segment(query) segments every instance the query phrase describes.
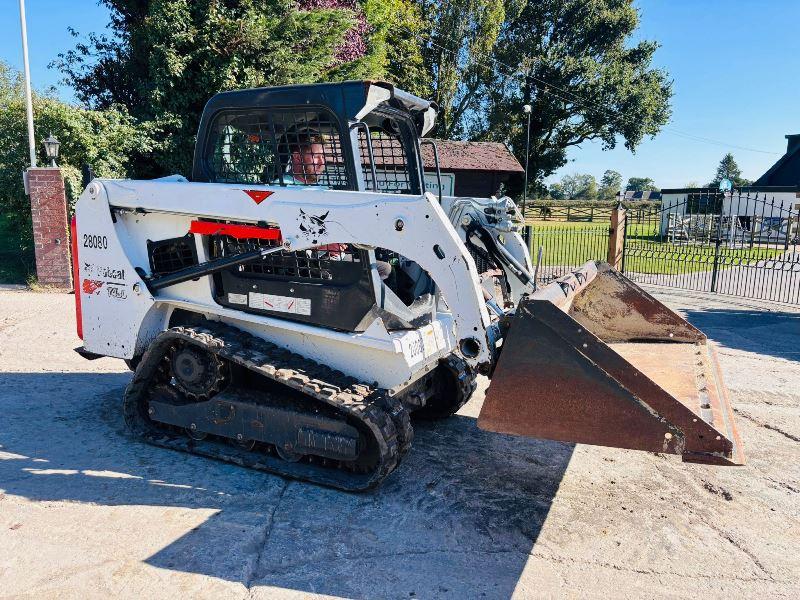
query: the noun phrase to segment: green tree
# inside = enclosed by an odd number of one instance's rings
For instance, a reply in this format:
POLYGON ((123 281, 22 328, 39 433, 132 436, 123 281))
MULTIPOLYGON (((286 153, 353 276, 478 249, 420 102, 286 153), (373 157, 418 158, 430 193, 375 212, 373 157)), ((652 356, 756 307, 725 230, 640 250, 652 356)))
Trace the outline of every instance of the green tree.
MULTIPOLYGON (((82 190, 80 168, 85 163, 92 164, 97 175, 103 177, 126 177, 130 168, 129 157, 134 149, 146 150, 149 144, 148 137, 138 128, 124 107, 111 106, 105 111, 86 110, 60 102, 51 94, 33 93, 34 125, 39 141, 52 132, 61 142, 59 164, 64 174, 68 200, 73 203, 82 190)), ((29 165, 28 143, 24 97, 20 74, 0 61, 0 211, 18 235, 17 245, 20 253, 29 253, 32 248, 30 201, 24 192, 22 174, 29 165)), ((38 164, 47 164, 42 145, 37 143, 38 164)))
MULTIPOLYGON (((424 59, 421 38, 426 33, 428 24, 422 14, 420 6, 412 0, 368 0, 362 3, 364 12, 369 28, 367 41, 368 55, 372 57, 371 68, 364 74, 369 78, 386 80, 409 92, 425 98, 430 97, 432 92, 429 76, 424 59)), ((352 78, 356 73, 348 75, 352 78)))
POLYGON ((96 109, 118 104, 125 105, 132 116, 152 130, 154 142, 151 151, 137 155, 133 169, 140 178, 175 172, 189 173, 196 132, 203 106, 212 95, 223 90, 357 78, 382 78, 401 74, 399 61, 407 65, 413 88, 421 83, 423 68, 421 54, 399 31, 400 22, 421 30, 419 11, 406 0, 368 0, 360 4, 354 0, 298 0, 297 4, 283 0, 162 0, 148 3, 140 0, 101 0, 111 11, 110 35, 94 34, 55 61, 81 101, 96 109))
POLYGON ((669 119, 672 85, 666 72, 651 65, 657 46, 656 42, 634 40, 639 23, 639 16, 632 0, 540 0, 519 3, 504 24, 495 47, 496 67, 493 80, 485 82, 487 115, 481 137, 508 142, 521 162, 525 161, 526 116, 522 110, 524 103, 532 106, 530 156, 531 181, 539 181, 565 164, 567 149, 590 140, 599 140, 606 149, 614 148, 621 139, 629 150, 634 150, 645 136, 655 136, 669 119))
POLYGON ((589 174, 580 174, 576 173, 571 175, 567 175, 562 178, 560 183, 564 193, 565 199, 594 200, 597 196, 597 183, 595 177, 589 174))
POLYGON ((645 177, 632 177, 628 179, 626 191, 642 192, 645 191, 659 191, 659 188, 655 184, 653 179, 645 177))
POLYGON ((746 186, 751 182, 741 176, 741 170, 736 162, 732 153, 727 153, 721 160, 718 166, 713 180, 709 183, 707 187, 712 188, 717 188, 722 180, 726 179, 730 180, 735 188, 746 186))
POLYGON ((620 191, 622 187, 622 176, 619 172, 612 170, 606 170, 601 180, 598 195, 600 199, 607 200, 614 199, 620 191))
POLYGON ((563 184, 558 182, 552 184, 549 188, 548 193, 549 197, 555 200, 562 200, 567 199, 567 195, 563 184))
POLYGON ((431 84, 432 96, 440 108, 436 133, 439 138, 464 138, 476 133, 474 118, 484 108, 486 87, 495 77, 492 56, 495 44, 507 17, 506 6, 513 4, 498 0, 417 0, 423 14, 428 16, 429 33, 418 40, 424 44, 424 56, 431 84))

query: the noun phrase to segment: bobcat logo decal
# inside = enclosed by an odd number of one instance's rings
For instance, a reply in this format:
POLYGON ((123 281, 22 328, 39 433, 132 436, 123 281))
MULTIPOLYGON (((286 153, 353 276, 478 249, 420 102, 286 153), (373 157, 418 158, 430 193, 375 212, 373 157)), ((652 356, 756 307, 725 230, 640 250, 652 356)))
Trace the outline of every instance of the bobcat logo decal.
POLYGON ((327 232, 325 221, 329 214, 329 211, 321 215, 317 215, 317 216, 306 213, 303 209, 300 209, 300 221, 299 230, 314 244, 318 243, 318 238, 327 232))

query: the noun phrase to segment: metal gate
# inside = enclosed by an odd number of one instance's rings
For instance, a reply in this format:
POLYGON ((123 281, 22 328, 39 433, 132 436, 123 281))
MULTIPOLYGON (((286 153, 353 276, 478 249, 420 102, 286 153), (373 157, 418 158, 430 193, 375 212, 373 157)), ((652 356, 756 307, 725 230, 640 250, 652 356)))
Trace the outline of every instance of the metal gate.
POLYGON ((608 210, 600 222, 589 221, 576 223, 567 221, 539 222, 526 226, 523 231, 523 237, 527 244, 533 261, 536 266, 536 279, 538 284, 544 285, 571 272, 590 260, 606 260, 607 256, 609 229, 607 222, 608 210))
POLYGON ((783 199, 756 194, 709 191, 689 195, 684 198, 648 211, 629 212, 626 216, 622 263, 622 271, 636 282, 756 298, 786 303, 800 304, 800 255, 798 251, 800 220, 794 197, 783 199))

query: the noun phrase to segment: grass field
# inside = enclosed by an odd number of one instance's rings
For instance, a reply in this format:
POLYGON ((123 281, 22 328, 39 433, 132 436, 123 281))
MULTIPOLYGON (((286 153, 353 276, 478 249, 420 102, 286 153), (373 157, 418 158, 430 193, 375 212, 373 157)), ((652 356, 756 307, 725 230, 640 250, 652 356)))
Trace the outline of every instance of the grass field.
MULTIPOLYGON (((527 224, 532 226, 531 255, 535 262, 539 246, 544 247, 543 267, 576 266, 591 260, 606 260, 608 244, 608 225, 601 222, 565 222, 528 220, 527 224)), ((658 227, 657 223, 636 224, 633 229, 635 236, 629 238, 626 244, 625 271, 652 274, 682 274, 709 271, 713 269, 715 249, 713 245, 678 244, 659 241, 657 237, 658 227)), ((719 250, 717 261, 718 269, 724 269, 743 264, 752 264, 758 261, 779 256, 784 253, 784 249, 771 247, 729 248, 723 245, 719 250)))
POLYGON ((25 284, 28 278, 35 270, 35 262, 32 250, 24 252, 19 248, 18 235, 10 223, 6 215, 0 215, 0 284, 25 284))

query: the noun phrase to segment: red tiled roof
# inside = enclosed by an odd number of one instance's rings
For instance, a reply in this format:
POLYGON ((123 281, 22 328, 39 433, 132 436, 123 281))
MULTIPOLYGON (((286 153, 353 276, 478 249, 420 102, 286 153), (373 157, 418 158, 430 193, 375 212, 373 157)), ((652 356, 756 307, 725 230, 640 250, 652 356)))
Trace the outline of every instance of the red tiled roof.
MULTIPOLYGON (((444 170, 466 170, 512 172, 524 173, 524 169, 505 144, 496 142, 475 142, 435 139, 438 152, 440 168, 444 170)), ((433 150, 429 144, 423 144, 422 149, 424 164, 426 168, 435 168, 433 150)))
MULTIPOLYGON (((440 168, 446 171, 461 170, 524 173, 524 169, 505 144, 494 142, 471 142, 435 139, 438 152, 440 168)), ((376 167, 404 164, 405 160, 399 141, 386 139, 374 139, 372 143, 376 167)), ((425 169, 435 169, 433 150, 430 144, 423 144, 421 148, 425 169)), ((366 154, 366 149, 361 147, 362 161, 368 164, 369 160, 366 154)))

